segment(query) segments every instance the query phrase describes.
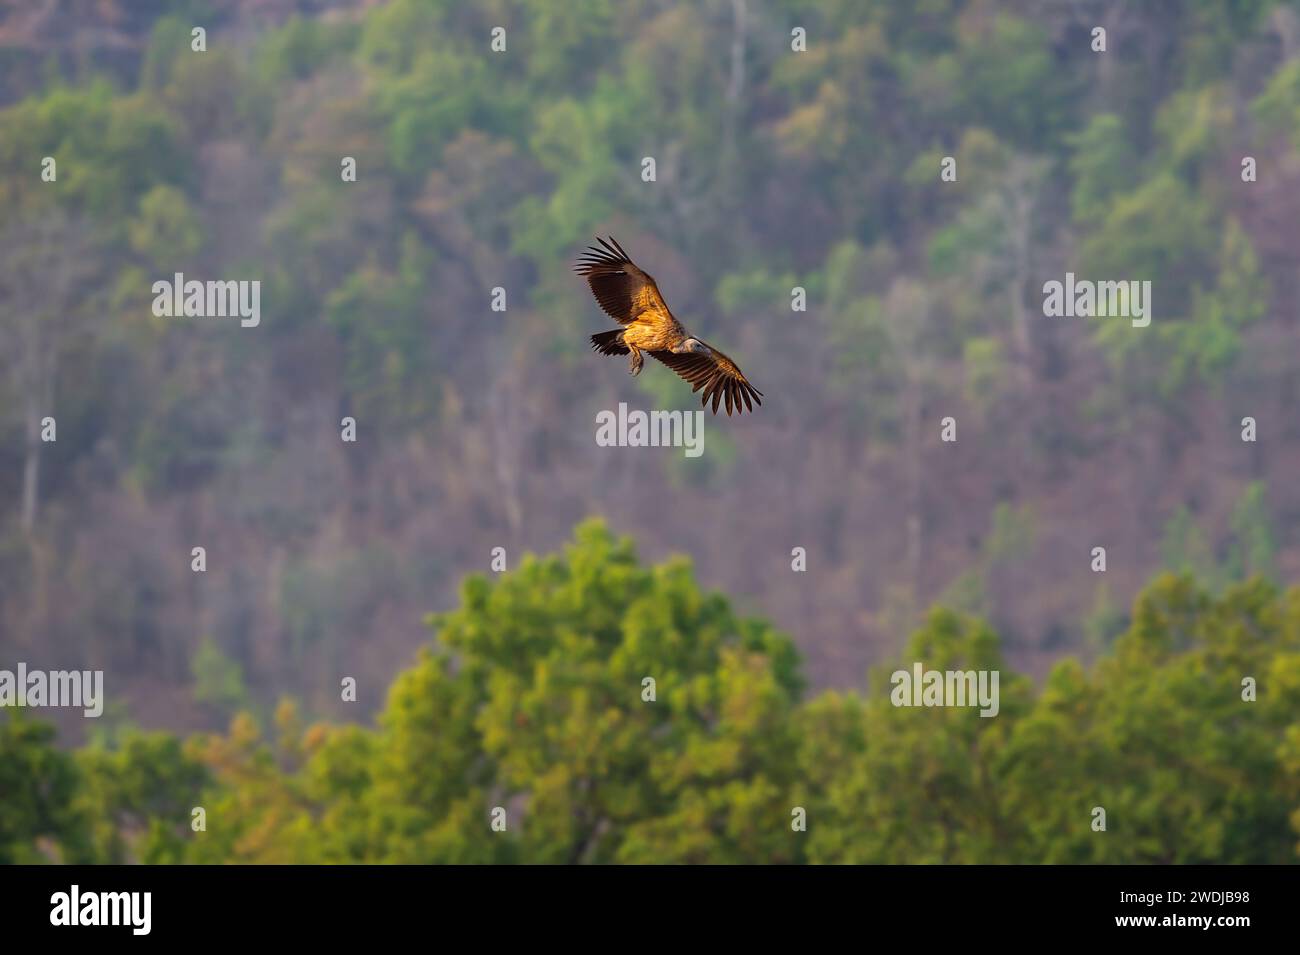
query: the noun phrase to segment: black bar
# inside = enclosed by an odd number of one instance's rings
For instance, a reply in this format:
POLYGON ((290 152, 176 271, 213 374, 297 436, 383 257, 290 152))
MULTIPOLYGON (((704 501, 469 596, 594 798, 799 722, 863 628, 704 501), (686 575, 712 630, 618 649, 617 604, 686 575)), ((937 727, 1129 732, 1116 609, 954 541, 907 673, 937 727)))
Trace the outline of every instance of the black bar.
POLYGON ((283 938, 330 945, 412 935, 451 947, 459 929, 496 943, 516 935, 534 943, 581 936, 634 945, 637 938, 681 941, 701 933, 730 940, 752 937, 761 941, 789 931, 805 938, 843 932, 860 939, 901 932, 932 940, 1056 940, 1123 936, 1155 942, 1202 938, 1221 943, 1294 932, 1298 875, 1295 867, 606 867, 601 870, 579 867, 0 867, 0 909, 5 945, 24 937, 120 940, 124 944, 240 942, 283 938), (83 912, 93 893, 149 892, 149 933, 136 936, 130 915, 141 925, 143 910, 122 910, 119 926, 52 925, 59 892, 67 896, 66 916, 75 884, 83 912), (1147 924, 1119 924, 1135 918, 1155 920, 1147 924), (1207 917, 1211 925, 1188 924, 1207 917))

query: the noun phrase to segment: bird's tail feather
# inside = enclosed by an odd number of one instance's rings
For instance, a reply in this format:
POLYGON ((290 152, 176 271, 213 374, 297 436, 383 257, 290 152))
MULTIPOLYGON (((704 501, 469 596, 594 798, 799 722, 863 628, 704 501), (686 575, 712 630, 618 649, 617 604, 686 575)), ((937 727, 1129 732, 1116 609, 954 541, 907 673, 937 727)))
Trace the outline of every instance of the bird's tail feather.
POLYGON ((591 339, 593 349, 604 355, 625 355, 629 353, 629 349, 623 343, 624 329, 617 329, 592 335, 591 339))

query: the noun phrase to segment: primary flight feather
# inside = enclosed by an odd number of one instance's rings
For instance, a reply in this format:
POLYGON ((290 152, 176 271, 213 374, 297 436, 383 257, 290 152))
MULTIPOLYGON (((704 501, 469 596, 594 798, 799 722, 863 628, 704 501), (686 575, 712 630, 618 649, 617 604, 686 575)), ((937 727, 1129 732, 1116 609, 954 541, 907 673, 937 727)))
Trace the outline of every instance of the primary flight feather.
POLYGON ((601 247, 591 246, 580 257, 574 271, 585 277, 600 307, 624 327, 590 336, 594 350, 606 355, 631 355, 630 370, 634 376, 642 370, 645 353, 665 364, 692 386, 693 393, 703 389, 702 402, 716 413, 723 402, 730 417, 733 408, 739 413, 761 403, 762 393, 752 386, 736 364, 728 356, 692 335, 674 318, 652 277, 637 267, 612 235, 608 241, 596 237, 601 247))

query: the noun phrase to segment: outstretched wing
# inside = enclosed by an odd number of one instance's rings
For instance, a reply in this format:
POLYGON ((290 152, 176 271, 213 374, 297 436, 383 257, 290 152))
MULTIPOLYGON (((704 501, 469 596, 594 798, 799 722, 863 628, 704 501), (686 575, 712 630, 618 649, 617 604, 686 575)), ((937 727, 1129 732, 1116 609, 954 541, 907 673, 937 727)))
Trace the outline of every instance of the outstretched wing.
POLYGON ((622 325, 629 325, 643 313, 650 312, 655 319, 668 319, 670 313, 652 277, 638 268, 630 259, 612 235, 608 241, 596 237, 602 248, 592 246, 582 253, 574 270, 586 278, 594 296, 603 310, 622 325))
POLYGON ((669 367, 692 386, 693 393, 703 388, 702 404, 707 405, 712 399, 712 411, 716 414, 720 403, 723 399, 729 417, 734 407, 739 414, 746 409, 753 411, 753 403, 761 404, 761 392, 752 386, 738 367, 729 357, 701 341, 705 351, 679 353, 668 351, 654 351, 649 354, 669 367))

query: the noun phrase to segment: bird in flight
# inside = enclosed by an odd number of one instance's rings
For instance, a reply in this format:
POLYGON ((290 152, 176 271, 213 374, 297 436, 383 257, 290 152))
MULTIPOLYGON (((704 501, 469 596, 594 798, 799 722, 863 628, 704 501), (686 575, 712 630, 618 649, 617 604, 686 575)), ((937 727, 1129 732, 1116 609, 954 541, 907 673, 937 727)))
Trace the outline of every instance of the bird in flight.
POLYGON ((752 386, 731 358, 689 333, 673 316, 651 276, 637 267, 612 235, 608 241, 596 237, 601 247, 591 246, 581 254, 574 271, 585 277, 600 307, 624 327, 590 336, 593 349, 604 355, 631 355, 630 370, 635 377, 642 369, 646 353, 666 365, 692 386, 693 393, 703 389, 702 404, 711 404, 715 414, 723 400, 729 417, 734 407, 738 414, 760 403, 762 393, 752 386))

